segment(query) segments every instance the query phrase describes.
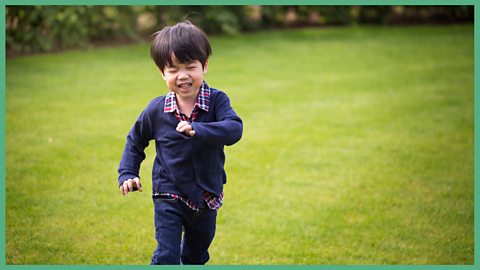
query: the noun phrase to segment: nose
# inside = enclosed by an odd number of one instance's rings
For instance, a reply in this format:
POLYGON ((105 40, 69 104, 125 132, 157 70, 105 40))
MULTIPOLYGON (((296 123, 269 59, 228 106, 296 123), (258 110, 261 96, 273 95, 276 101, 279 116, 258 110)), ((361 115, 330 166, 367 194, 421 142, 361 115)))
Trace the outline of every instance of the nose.
POLYGON ((178 77, 179 80, 184 79, 188 79, 188 77, 189 77, 187 72, 185 71, 180 71, 178 77))

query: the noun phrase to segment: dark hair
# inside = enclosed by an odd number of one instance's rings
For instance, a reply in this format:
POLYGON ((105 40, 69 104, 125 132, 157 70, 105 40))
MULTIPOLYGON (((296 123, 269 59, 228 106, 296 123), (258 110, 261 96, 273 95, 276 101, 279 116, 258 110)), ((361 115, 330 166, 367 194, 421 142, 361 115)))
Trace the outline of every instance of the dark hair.
POLYGON ((210 44, 206 35, 201 29, 187 20, 186 20, 173 26, 164 27, 163 29, 153 34, 153 39, 150 50, 150 53, 153 60, 163 73, 165 66, 173 66, 173 55, 180 63, 186 63, 197 60, 202 64, 203 68, 212 52, 210 44))

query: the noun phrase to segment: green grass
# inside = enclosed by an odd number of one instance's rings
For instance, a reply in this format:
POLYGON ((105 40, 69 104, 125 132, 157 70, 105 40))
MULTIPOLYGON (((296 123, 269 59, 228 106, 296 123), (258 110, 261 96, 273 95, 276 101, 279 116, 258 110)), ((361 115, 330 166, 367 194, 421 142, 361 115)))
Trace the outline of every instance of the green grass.
MULTIPOLYGON (((244 119, 244 136, 239 143, 226 149, 228 181, 224 205, 219 213, 216 237, 211 248, 211 264, 473 264, 474 248, 473 128, 473 25, 454 26, 333 28, 278 31, 212 38, 213 50, 207 80, 211 85, 227 92, 236 111, 244 119)), ((166 93, 165 85, 149 57, 147 44, 106 48, 7 59, 6 79, 6 260, 8 264, 148 264, 155 246, 150 182, 154 150, 150 145, 141 172, 145 192, 122 197, 118 192, 116 171, 128 130, 151 98, 166 93)))

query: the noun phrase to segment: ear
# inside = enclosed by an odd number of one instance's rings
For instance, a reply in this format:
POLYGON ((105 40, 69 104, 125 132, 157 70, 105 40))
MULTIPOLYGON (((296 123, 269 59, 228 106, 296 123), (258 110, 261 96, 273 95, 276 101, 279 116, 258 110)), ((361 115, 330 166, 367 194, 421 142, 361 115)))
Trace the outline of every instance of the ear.
POLYGON ((203 73, 206 74, 208 70, 208 61, 206 61, 204 66, 203 69, 203 73))
POLYGON ((159 67, 159 71, 163 79, 166 80, 165 77, 164 73, 159 67))

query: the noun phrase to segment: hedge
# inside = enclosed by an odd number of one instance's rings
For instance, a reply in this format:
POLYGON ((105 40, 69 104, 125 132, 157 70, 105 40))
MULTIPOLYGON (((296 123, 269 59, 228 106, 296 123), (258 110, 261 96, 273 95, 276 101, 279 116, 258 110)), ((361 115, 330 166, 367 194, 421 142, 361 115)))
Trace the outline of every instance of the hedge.
POLYGON ((7 52, 25 53, 50 51, 71 48, 84 48, 95 42, 104 42, 133 41, 147 38, 155 31, 166 25, 172 24, 184 19, 189 19, 198 24, 209 34, 223 34, 232 35, 245 31, 252 31, 269 28, 300 26, 345 25, 370 23, 371 24, 422 23, 446 23, 473 22, 474 15, 473 6, 6 6, 6 46, 7 52))

